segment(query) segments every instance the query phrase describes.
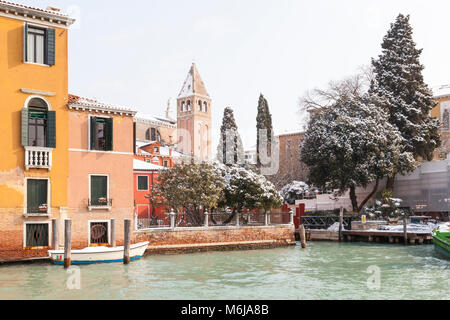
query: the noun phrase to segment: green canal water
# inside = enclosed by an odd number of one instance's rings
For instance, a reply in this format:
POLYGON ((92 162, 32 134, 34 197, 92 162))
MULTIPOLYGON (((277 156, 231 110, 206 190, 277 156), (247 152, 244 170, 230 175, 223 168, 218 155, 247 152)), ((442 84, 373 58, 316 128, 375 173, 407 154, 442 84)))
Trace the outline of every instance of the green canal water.
POLYGON ((127 266, 120 264, 102 264, 83 266, 79 268, 80 289, 68 289, 77 284, 73 280, 77 272, 70 274, 61 267, 48 264, 13 265, 0 267, 0 299, 191 299, 196 300, 209 299, 272 299, 276 300, 287 299, 450 299, 450 261, 443 259, 435 253, 433 246, 425 245, 417 246, 322 243, 312 242, 305 251, 300 246, 266 250, 200 253, 196 254, 148 256, 127 266))

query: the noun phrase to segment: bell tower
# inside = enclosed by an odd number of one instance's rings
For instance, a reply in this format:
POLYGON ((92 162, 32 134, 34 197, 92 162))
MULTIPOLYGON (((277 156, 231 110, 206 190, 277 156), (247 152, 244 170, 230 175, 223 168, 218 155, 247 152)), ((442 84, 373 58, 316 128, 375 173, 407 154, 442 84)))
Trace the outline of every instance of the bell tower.
POLYGON ((193 63, 190 69, 181 91, 177 99, 177 132, 178 150, 185 154, 193 156, 196 160, 205 161, 211 159, 211 99, 201 78, 195 63, 193 63))

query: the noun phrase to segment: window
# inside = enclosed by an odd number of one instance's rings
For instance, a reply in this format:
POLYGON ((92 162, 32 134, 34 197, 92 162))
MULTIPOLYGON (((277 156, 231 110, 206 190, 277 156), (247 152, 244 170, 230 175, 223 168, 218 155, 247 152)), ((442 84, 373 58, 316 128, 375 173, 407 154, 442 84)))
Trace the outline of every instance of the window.
POLYGON ((189 99, 187 102, 187 111, 190 111, 191 109, 191 102, 189 99))
POLYGON ((26 232, 25 247, 29 248, 34 247, 49 247, 49 223, 41 223, 39 224, 25 224, 26 232))
POLYGON ((56 113, 53 111, 49 111, 47 104, 42 98, 32 98, 28 103, 26 108, 22 109, 22 130, 21 134, 22 138, 22 146, 27 147, 39 147, 56 148, 56 113))
POLYGON ((49 210, 48 209, 48 180, 31 179, 27 179, 27 213, 32 214, 47 214, 49 210))
POLYGON ((137 190, 140 191, 147 191, 149 190, 148 177, 149 176, 138 176, 137 179, 137 190))
POLYGON ((204 112, 208 112, 207 102, 205 102, 203 103, 204 107, 204 112))
POLYGON ((166 167, 168 167, 168 160, 164 160, 163 162, 163 166, 166 167))
POLYGON ((28 24, 25 24, 24 31, 24 42, 23 40, 24 48, 23 47, 24 55, 24 62, 27 62, 40 64, 53 65, 55 64, 55 30, 50 28, 44 28, 32 26, 28 24))
POLYGON ((155 145, 154 149, 154 153, 159 153, 159 147, 156 147, 155 145))
POLYGON ((184 112, 185 110, 185 104, 184 100, 181 104, 181 112, 184 112))
POLYGON ((109 118, 91 117, 90 124, 90 150, 109 151, 113 151, 113 119, 109 118))
POLYGON ((202 101, 199 100, 198 103, 198 111, 202 111, 202 101))
POLYGON ((110 201, 108 198, 108 176, 101 176, 92 175, 90 178, 90 206, 110 206, 110 201))
POLYGON ((156 141, 156 130, 155 128, 151 128, 151 141, 156 141))
POLYGON ((90 245, 108 245, 109 243, 109 237, 108 233, 109 229, 109 223, 105 221, 106 222, 90 222, 90 245))
POLYGON ((46 147, 47 143, 47 113, 45 110, 36 108, 30 109, 29 111, 28 134, 28 146, 46 147))

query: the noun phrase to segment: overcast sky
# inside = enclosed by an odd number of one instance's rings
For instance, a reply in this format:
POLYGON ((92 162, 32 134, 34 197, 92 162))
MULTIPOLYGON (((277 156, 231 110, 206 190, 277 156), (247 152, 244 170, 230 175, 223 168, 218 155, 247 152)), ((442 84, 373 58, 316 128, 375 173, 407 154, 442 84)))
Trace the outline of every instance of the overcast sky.
POLYGON ((129 0, 15 0, 20 3, 44 8, 48 5, 55 6, 77 18, 78 22, 71 30, 69 40, 69 88, 71 93, 131 107, 135 110, 156 115, 163 115, 169 98, 177 98, 192 62, 195 61, 207 89, 213 100, 213 137, 217 137, 224 107, 232 106, 245 146, 255 145, 257 101, 261 91, 267 98, 272 115, 275 133, 302 129, 302 118, 298 110, 298 99, 308 89, 325 86, 330 80, 337 80, 354 73, 360 66, 369 64, 371 58, 380 54, 382 38, 399 13, 410 14, 416 43, 424 49, 421 59, 426 68, 424 72, 425 79, 430 86, 450 83, 450 31, 450 1, 408 1, 388 0, 366 1, 236 0, 151 0, 147 1, 129 0))

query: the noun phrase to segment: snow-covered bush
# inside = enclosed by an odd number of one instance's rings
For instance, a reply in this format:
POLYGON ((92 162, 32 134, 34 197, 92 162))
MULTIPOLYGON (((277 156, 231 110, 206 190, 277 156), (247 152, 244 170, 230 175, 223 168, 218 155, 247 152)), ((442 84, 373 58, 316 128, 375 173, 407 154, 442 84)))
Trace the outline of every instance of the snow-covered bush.
POLYGON ((294 181, 282 188, 281 193, 285 203, 292 204, 290 205, 295 204, 295 201, 303 199, 305 197, 305 193, 309 193, 310 191, 309 185, 304 182, 300 181, 294 181))
POLYGON ((276 189, 274 185, 263 176, 252 171, 238 166, 231 166, 226 168, 226 171, 224 175, 225 181, 224 197, 222 203, 226 206, 235 210, 235 211, 239 211, 244 208, 249 209, 260 209, 269 210, 273 208, 281 207, 283 199, 280 194, 276 189))

